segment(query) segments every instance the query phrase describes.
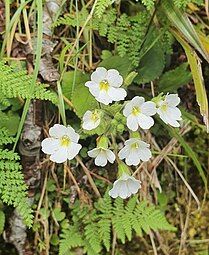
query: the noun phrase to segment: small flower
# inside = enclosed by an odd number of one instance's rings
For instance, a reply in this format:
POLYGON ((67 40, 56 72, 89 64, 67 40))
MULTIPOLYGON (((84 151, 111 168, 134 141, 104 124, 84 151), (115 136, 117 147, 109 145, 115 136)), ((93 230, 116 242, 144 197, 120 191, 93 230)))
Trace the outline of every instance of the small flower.
POLYGON ((141 182, 133 177, 126 173, 123 173, 121 177, 117 180, 114 182, 113 187, 109 192, 109 195, 113 198, 122 197, 120 198, 125 199, 129 197, 133 194, 136 194, 141 187, 141 182))
POLYGON ((86 130, 91 130, 97 128, 99 126, 100 122, 101 121, 99 112, 96 109, 94 112, 87 110, 89 111, 86 111, 83 117, 83 121, 82 128, 86 130))
POLYGON ((181 112, 177 107, 177 106, 180 102, 180 99, 177 94, 169 94, 171 95, 166 95, 164 100, 160 100, 157 104, 157 112, 162 120, 167 124, 169 124, 174 127, 179 127, 180 125, 178 121, 182 120, 181 116, 181 112))
POLYGON ((124 109, 123 112, 124 116, 127 117, 127 125, 130 130, 135 131, 140 127, 143 129, 148 129, 154 125, 154 121, 152 117, 149 117, 156 113, 156 107, 155 103, 151 102, 152 101, 145 102, 145 99, 143 97, 135 96, 131 101, 126 104, 124 109))
POLYGON ((124 148, 121 149, 118 155, 121 160, 124 159, 125 159, 126 164, 130 166, 133 165, 135 166, 139 164, 141 159, 143 161, 148 161, 152 156, 151 152, 149 148, 150 145, 142 141, 138 138, 131 138, 126 141, 125 140, 125 144, 124 148))
POLYGON ((42 141, 41 146, 42 144, 42 151, 47 154, 51 155, 50 160, 57 163, 62 163, 66 161, 68 159, 70 160, 74 158, 79 152, 82 147, 79 143, 78 145, 79 136, 71 126, 66 127, 64 126, 59 124, 55 124, 54 126, 49 129, 49 132, 50 138, 46 138, 42 141))
POLYGON ((91 81, 85 82, 85 86, 89 88, 90 92, 96 99, 98 101, 106 105, 110 104, 114 101, 118 101, 122 100, 126 97, 127 93, 124 89, 119 87, 123 84, 123 79, 122 77, 117 70, 113 69, 107 70, 103 67, 99 67, 92 73, 91 77, 91 81))
POLYGON ((95 148, 87 152, 88 156, 93 157, 91 158, 95 158, 95 165, 104 167, 107 163, 108 160, 111 164, 112 163, 115 161, 115 154, 110 150, 106 148, 100 147, 96 147, 98 148, 95 148))

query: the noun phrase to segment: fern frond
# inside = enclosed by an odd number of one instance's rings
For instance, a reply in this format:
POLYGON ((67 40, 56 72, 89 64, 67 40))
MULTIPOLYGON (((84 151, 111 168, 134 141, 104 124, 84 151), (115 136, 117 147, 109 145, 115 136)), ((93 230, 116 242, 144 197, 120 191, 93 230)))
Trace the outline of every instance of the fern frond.
POLYGON ((45 85, 38 82, 35 88, 34 92, 31 96, 31 92, 30 90, 33 80, 32 76, 27 74, 28 73, 24 70, 20 70, 16 67, 14 66, 10 66, 6 65, 3 61, 0 61, 0 87, 1 97, 12 98, 20 97, 24 99, 28 98, 35 99, 48 100, 55 104, 57 104, 57 95, 53 92, 49 90, 47 90, 45 85))
POLYGON ((110 0, 98 0, 95 8, 95 14, 99 17, 97 18, 101 18, 105 11, 107 7, 109 7, 112 3, 114 1, 110 0))
POLYGON ((59 255, 72 255, 75 253, 71 253, 72 248, 78 247, 79 246, 83 246, 83 240, 82 242, 81 236, 75 227, 71 226, 70 225, 69 229, 64 229, 60 236, 61 237, 59 251, 59 255))
MULTIPOLYGON (((8 150, 9 149, 0 149, 0 196, 3 202, 9 205, 16 207, 26 224, 26 225, 31 226, 33 217, 31 208, 30 207, 27 196, 27 185, 25 184, 24 177, 21 171, 22 168, 19 162, 20 158, 18 154, 8 150)), ((10 143, 14 141, 8 134, 8 130, 4 129, 0 129, 0 142, 1 146, 10 143)))

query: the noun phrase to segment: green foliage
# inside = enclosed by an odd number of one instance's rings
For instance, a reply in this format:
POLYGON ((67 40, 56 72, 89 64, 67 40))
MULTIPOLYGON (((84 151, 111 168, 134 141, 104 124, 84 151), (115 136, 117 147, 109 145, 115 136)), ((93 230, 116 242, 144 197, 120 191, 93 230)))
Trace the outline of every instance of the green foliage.
POLYGON ((2 234, 4 229, 5 221, 5 215, 3 211, 0 211, 0 234, 2 234))
POLYGON ((86 205, 82 205, 77 201, 72 209, 72 223, 69 229, 64 229, 61 235, 60 247, 59 252, 60 255, 69 254, 73 253, 73 248, 81 246, 88 255, 100 254, 104 246, 108 252, 110 250, 112 229, 115 231, 118 240, 125 244, 126 237, 130 240, 132 239, 133 231, 135 231, 138 235, 142 236, 143 231, 148 234, 150 230, 167 230, 174 231, 175 229, 167 221, 163 214, 152 205, 148 205, 146 201, 138 203, 136 195, 130 199, 127 204, 120 198, 116 199, 113 203, 107 192, 104 197, 97 202, 94 203, 94 208, 91 208, 86 205))
POLYGON ((95 98, 93 97, 89 91, 89 89, 82 84, 79 84, 74 90, 72 96, 72 101, 75 111, 78 116, 78 117, 82 118, 84 114, 87 110, 91 110, 99 108, 99 105, 95 98))
MULTIPOLYGON (((32 211, 30 207, 29 202, 27 198, 27 187, 24 180, 24 177, 21 171, 21 166, 19 162, 19 155, 7 149, 1 148, 0 151, 0 196, 3 202, 9 204, 7 205, 12 205, 17 208, 18 211, 28 226, 32 226, 32 211)), ((13 142, 13 138, 10 137, 8 131, 5 129, 0 129, 0 142, 1 146, 8 144, 13 142)))
POLYGON ((21 70, 16 66, 12 65, 10 66, 6 65, 3 61, 0 61, 0 78, 1 76, 0 85, 0 90, 1 94, 0 98, 0 102, 4 104, 8 104, 8 99, 11 98, 15 98, 19 97, 23 99, 30 98, 35 99, 48 100, 56 104, 57 102, 57 97, 55 93, 49 90, 47 90, 45 85, 40 83, 36 84, 34 93, 31 96, 31 90, 30 92, 31 84, 33 79, 31 75, 27 75, 27 73, 25 70, 21 70))
POLYGON ((95 13, 100 19, 104 13, 106 8, 112 4, 112 0, 98 0, 95 8, 96 10, 95 9, 95 13))
POLYGON ((165 65, 165 61, 164 52, 159 44, 155 44, 142 58, 137 69, 138 74, 134 81, 138 83, 139 84, 146 83, 152 81, 160 76, 162 73, 165 65))
POLYGON ((182 64, 173 70, 168 71, 163 74, 160 78, 158 82, 158 87, 160 92, 174 92, 180 87, 187 84, 191 81, 192 77, 191 73, 188 69, 188 63, 184 63, 182 64))

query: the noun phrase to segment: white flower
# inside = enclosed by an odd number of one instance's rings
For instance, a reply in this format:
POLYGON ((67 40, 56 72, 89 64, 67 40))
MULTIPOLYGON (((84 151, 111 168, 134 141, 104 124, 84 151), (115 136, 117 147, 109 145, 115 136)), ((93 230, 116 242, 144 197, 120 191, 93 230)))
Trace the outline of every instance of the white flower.
POLYGON ((86 111, 83 117, 83 121, 82 128, 86 130, 91 130, 97 128, 99 126, 100 122, 101 121, 99 112, 96 109, 94 112, 87 110, 89 111, 86 111))
POLYGON ((139 164, 141 159, 143 161, 148 161, 152 156, 151 152, 149 148, 150 145, 142 141, 138 138, 131 138, 126 141, 125 140, 125 144, 124 148, 121 149, 118 155, 121 160, 124 159, 125 159, 126 164, 130 166, 133 165, 135 166, 139 164))
POLYGON ((85 85, 89 88, 90 92, 96 99, 98 101, 106 105, 110 104, 114 101, 118 101, 122 100, 126 97, 127 93, 124 89, 119 87, 123 84, 123 79, 122 77, 117 70, 113 69, 107 70, 103 67, 99 67, 92 73, 91 77, 91 81, 86 82, 85 85))
POLYGON ((141 187, 141 182, 133 177, 125 173, 123 173, 121 177, 117 180, 114 182, 113 187, 109 192, 109 195, 113 198, 122 197, 120 198, 125 199, 131 196, 132 194, 136 194, 141 187))
POLYGON ((42 151, 47 154, 50 154, 50 160, 57 163, 62 163, 66 161, 68 159, 70 160, 74 158, 79 152, 82 147, 79 143, 78 145, 79 136, 71 126, 66 127, 64 126, 59 124, 55 124, 54 126, 49 129, 49 133, 50 137, 43 140, 41 144, 42 146, 42 151))
POLYGON ((106 165, 108 160, 111 164, 112 163, 115 161, 115 155, 111 150, 101 147, 97 147, 99 148, 95 148, 87 152, 89 157, 95 158, 95 165, 99 166, 103 166, 102 167, 106 165))
POLYGON ((180 103, 180 99, 177 94, 169 94, 171 95, 166 95, 164 100, 161 100, 161 101, 157 103, 157 112, 162 120, 167 124, 169 124, 174 127, 179 127, 180 125, 178 121, 182 120, 181 116, 181 112, 176 106, 180 103))
POLYGON ((156 113, 156 107, 155 103, 151 102, 152 101, 145 102, 145 99, 143 97, 135 96, 131 101, 126 104, 124 109, 123 112, 124 116, 127 117, 127 125, 130 130, 135 131, 140 127, 143 129, 148 129, 154 125, 154 121, 152 117, 149 117, 156 113))

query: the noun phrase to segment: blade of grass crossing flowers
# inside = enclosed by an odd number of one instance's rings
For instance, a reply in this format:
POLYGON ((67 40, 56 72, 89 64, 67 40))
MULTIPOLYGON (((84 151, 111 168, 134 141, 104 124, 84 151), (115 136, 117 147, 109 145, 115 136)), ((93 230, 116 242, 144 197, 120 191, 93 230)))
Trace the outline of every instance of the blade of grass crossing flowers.
POLYGON ((200 60, 195 52, 183 38, 175 31, 173 31, 173 33, 177 39, 184 49, 190 66, 194 82, 196 94, 196 98, 199 106, 200 108, 201 115, 203 116, 203 120, 206 126, 207 132, 209 132, 209 118, 208 105, 208 101, 206 91, 202 74, 202 70, 200 60))
POLYGON ((188 42, 190 44, 205 58, 205 60, 209 62, 209 55, 205 49, 203 44, 202 44, 200 39, 194 28, 194 27, 186 15, 177 8, 174 6, 173 1, 169 0, 162 0, 162 4, 161 5, 162 9, 171 23, 178 31, 182 33, 182 35, 188 42))
MULTIPOLYGON (((31 96, 33 95, 39 70, 41 57, 42 48, 43 30, 43 11, 42 0, 36 0, 37 14, 37 25, 38 23, 37 30, 37 45, 36 50, 34 54, 34 56, 36 56, 35 60, 33 78, 31 85, 31 89, 30 90, 31 96)), ((26 118, 30 104, 31 101, 30 96, 26 101, 24 106, 23 111, 18 129, 14 144, 13 151, 14 151, 18 142, 26 118)))
POLYGON ((64 125, 66 126, 66 121, 65 108, 63 96, 61 86, 59 81, 57 82, 58 96, 58 100, 59 98, 58 105, 59 111, 64 125))

